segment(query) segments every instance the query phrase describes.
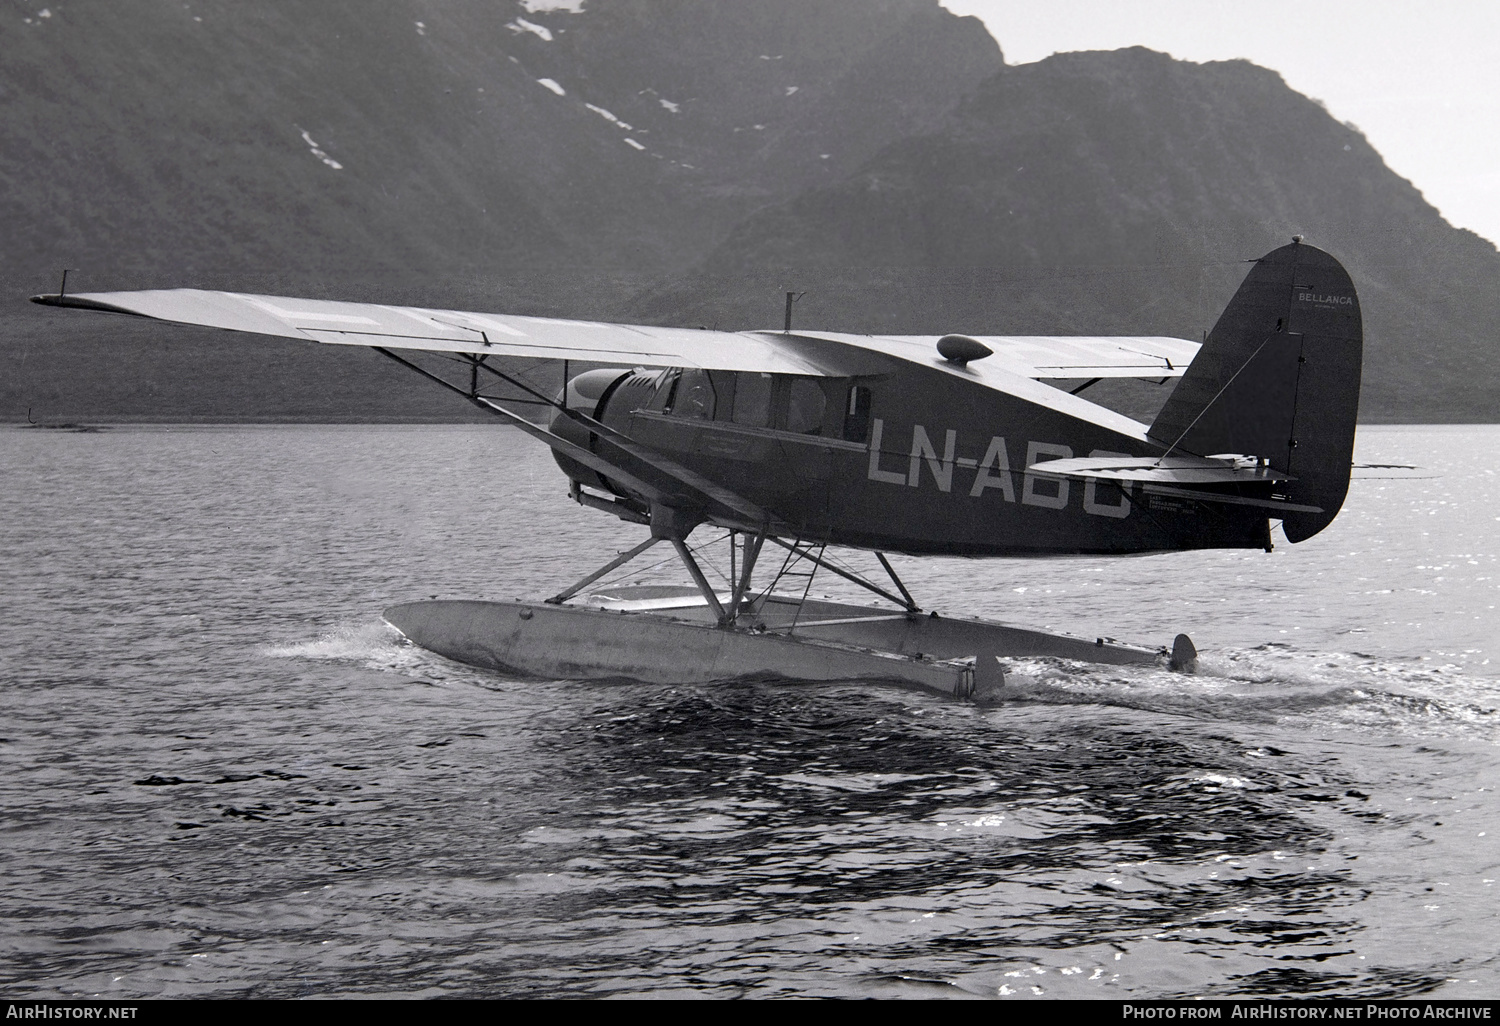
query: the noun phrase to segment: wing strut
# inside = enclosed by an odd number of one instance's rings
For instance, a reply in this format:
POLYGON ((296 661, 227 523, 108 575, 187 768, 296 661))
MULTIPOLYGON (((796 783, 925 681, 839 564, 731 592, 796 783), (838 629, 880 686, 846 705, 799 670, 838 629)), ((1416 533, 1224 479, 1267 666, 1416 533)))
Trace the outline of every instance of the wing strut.
POLYGON ((466 390, 383 347, 374 346, 370 348, 500 417, 570 458, 646 497, 652 504, 672 508, 699 506, 712 509, 716 506, 728 511, 729 517, 763 529, 774 526, 771 514, 754 503, 647 448, 582 412, 565 406, 521 381, 485 363, 482 358, 471 361, 471 389, 466 390), (586 428, 654 474, 659 474, 687 491, 687 495, 675 494, 670 485, 665 487, 648 483, 641 474, 570 442, 500 406, 499 401, 531 402, 523 399, 497 399, 477 393, 477 370, 481 368, 535 397, 537 404, 549 406, 586 428))
MULTIPOLYGON (((753 523, 766 524, 771 520, 768 512, 738 495, 646 448, 636 441, 582 412, 550 398, 523 382, 488 365, 480 358, 477 365, 510 384, 527 392, 639 461, 698 492, 753 523)), ((487 406, 494 408, 494 402, 477 396, 470 396, 485 402, 487 406)))

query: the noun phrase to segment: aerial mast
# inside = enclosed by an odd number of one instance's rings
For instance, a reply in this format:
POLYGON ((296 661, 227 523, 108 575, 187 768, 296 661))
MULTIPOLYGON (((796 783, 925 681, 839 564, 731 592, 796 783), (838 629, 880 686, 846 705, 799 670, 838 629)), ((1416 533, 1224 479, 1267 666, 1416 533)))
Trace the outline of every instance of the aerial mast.
POLYGON ((790 334, 792 326, 792 312, 793 304, 807 294, 803 292, 788 291, 786 294, 784 329, 784 334, 790 334))

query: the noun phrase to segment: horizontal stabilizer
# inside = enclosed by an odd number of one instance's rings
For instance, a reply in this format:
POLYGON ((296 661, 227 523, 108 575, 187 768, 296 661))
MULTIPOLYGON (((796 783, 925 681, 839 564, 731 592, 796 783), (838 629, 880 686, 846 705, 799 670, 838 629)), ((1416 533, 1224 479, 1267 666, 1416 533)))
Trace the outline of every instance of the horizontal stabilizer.
POLYGON ((1077 458, 1048 461, 1032 465, 1027 471, 1077 479, 1189 485, 1273 483, 1294 480, 1289 474, 1276 470, 1253 458, 1245 457, 1169 457, 1141 457, 1077 458))
POLYGON ((1413 465, 1399 464, 1354 464, 1352 468, 1352 478, 1364 480, 1383 480, 1387 479, 1398 480, 1426 480, 1440 478, 1442 475, 1434 471, 1413 465))

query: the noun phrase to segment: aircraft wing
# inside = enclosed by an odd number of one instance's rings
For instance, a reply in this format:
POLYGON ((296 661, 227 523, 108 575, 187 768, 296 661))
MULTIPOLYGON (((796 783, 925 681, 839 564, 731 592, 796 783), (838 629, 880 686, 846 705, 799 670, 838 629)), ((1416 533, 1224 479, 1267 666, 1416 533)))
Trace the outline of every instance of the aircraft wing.
POLYGON ((612 324, 599 322, 267 296, 186 289, 36 296, 32 301, 47 305, 123 313, 174 322, 336 344, 604 363, 613 365, 679 367, 821 376, 837 375, 838 370, 776 341, 775 335, 612 324))
MULTIPOLYGON (((1013 374, 1034 379, 1059 379, 1127 377, 1158 379, 1180 377, 1199 350, 1201 344, 1185 339, 1155 336, 969 336, 991 349, 994 355, 983 359, 982 366, 997 366, 1013 374)), ((839 333, 797 332, 802 335, 835 341, 905 359, 925 362, 936 360, 937 336, 867 336, 839 333)))
MULTIPOLYGON (((336 344, 587 362, 629 366, 679 367, 819 376, 841 376, 875 371, 869 360, 858 360, 855 351, 952 369, 936 352, 937 336, 866 335, 798 330, 790 335, 771 331, 739 333, 259 295, 187 289, 35 296, 32 301, 45 305, 123 313, 166 321, 336 344), (835 342, 838 347, 811 345, 807 342, 835 342)), ((1010 376, 1035 379, 1124 377, 1167 378, 1180 376, 1200 347, 1187 339, 1140 336, 976 336, 994 355, 972 365, 982 379, 1010 376)))

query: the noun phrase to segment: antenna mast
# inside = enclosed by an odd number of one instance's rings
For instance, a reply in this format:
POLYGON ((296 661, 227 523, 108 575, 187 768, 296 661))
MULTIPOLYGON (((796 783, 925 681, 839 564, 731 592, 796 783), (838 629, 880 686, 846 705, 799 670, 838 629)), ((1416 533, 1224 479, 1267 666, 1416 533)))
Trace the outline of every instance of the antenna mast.
POLYGON ((793 304, 807 294, 802 292, 787 291, 786 298, 784 328, 784 334, 790 334, 792 327, 792 312, 793 304))

